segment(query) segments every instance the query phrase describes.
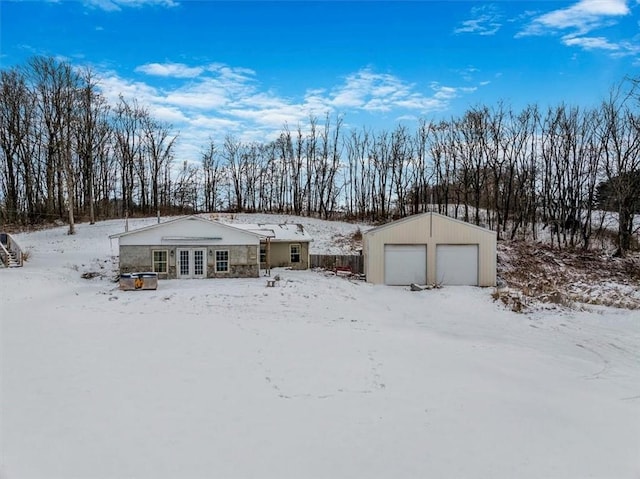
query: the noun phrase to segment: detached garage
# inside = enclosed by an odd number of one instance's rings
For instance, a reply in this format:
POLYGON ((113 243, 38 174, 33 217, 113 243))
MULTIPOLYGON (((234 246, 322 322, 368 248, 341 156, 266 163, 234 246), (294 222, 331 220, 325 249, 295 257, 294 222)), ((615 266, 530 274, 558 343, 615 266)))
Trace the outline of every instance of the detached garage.
POLYGON ((363 248, 365 271, 367 281, 378 284, 396 285, 425 284, 494 286, 496 282, 496 235, 493 231, 435 213, 426 213, 409 217, 368 231, 363 236, 363 248))

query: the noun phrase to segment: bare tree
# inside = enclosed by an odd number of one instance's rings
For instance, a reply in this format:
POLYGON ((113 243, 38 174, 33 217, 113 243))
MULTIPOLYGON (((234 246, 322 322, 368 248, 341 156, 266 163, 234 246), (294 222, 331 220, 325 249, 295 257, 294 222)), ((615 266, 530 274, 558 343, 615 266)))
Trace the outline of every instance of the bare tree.
POLYGON ((139 167, 136 171, 136 165, 140 163, 142 143, 142 118, 146 116, 148 112, 139 106, 136 100, 128 101, 121 96, 115 110, 114 123, 114 151, 120 167, 120 188, 123 213, 127 215, 135 209, 136 205, 134 201, 134 184, 135 180, 134 171, 138 172, 138 177, 143 176, 139 167))
POLYGON ((242 144, 231 135, 226 135, 224 142, 222 156, 226 161, 226 166, 228 169, 233 188, 234 196, 234 205, 229 207, 242 212, 244 205, 243 194, 244 192, 243 177, 241 155, 241 150, 242 144))
POLYGON ((631 247, 631 240, 633 232, 634 206, 640 194, 640 182, 636 179, 640 171, 640 118, 637 113, 632 110, 630 103, 633 97, 633 90, 629 93, 624 93, 621 86, 612 91, 609 99, 601 105, 601 109, 604 121, 604 128, 602 137, 604 158, 603 165, 606 178, 609 182, 612 199, 618 214, 618 246, 616 254, 624 257, 631 247))
POLYGON ((0 160, 2 164, 2 170, 3 188, 6 193, 5 198, 5 220, 10 223, 16 221, 23 208, 20 204, 25 203, 27 211, 31 212, 35 206, 33 178, 31 171, 32 164, 28 146, 34 121, 35 107, 35 101, 26 83, 26 79, 23 73, 16 69, 0 72, 0 160))
POLYGON ((90 224, 95 224, 95 174, 96 170, 95 158, 102 155, 111 132, 108 127, 108 118, 109 108, 105 99, 98 90, 98 81, 94 72, 89 68, 85 68, 81 74, 82 87, 76 91, 78 113, 76 117, 74 135, 82 178, 82 197, 84 209, 88 211, 90 224))
POLYGON ((56 206, 61 218, 66 205, 69 224, 69 234, 75 234, 74 207, 75 181, 74 148, 72 141, 73 124, 76 122, 79 108, 77 104, 78 97, 77 93, 81 88, 81 83, 79 75, 73 71, 70 65, 66 63, 61 63, 52 58, 36 57, 31 61, 30 66, 38 96, 38 105, 40 109, 40 114, 44 127, 46 145, 46 165, 47 197, 48 213, 52 214, 56 206))
POLYGON ((143 150, 148 162, 149 179, 151 184, 151 205, 153 213, 159 211, 159 206, 169 206, 160 202, 160 189, 163 171, 170 166, 173 160, 173 149, 178 137, 171 135, 171 126, 155 120, 148 115, 144 115, 141 119, 143 150))
POLYGON ((214 211, 218 208, 220 199, 220 187, 223 177, 223 171, 214 142, 211 139, 209 146, 202 154, 202 161, 204 177, 204 207, 205 211, 214 211))
POLYGON ((318 144, 317 127, 317 118, 311 115, 309 122, 309 134, 307 135, 306 148, 306 169, 305 196, 307 200, 306 215, 310 216, 312 211, 316 211, 317 209, 315 190, 312 186, 314 175, 318 144))

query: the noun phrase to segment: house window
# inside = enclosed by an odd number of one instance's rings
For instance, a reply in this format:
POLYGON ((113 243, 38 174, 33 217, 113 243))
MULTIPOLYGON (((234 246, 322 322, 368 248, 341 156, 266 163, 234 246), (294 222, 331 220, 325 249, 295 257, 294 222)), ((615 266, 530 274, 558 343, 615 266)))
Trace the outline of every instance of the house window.
POLYGON ((153 251, 153 272, 160 273, 168 273, 168 263, 167 259, 168 255, 168 250, 161 250, 159 251, 153 251))
POLYGON ((194 274, 197 276, 204 276, 204 260, 205 250, 194 250, 194 274))
POLYGON ((189 257, 190 259, 189 250, 179 250, 179 264, 180 276, 189 276, 190 264, 189 257))
POLYGON ((229 251, 216 251, 216 272, 229 272, 229 251))
POLYGON ((267 259, 267 249, 266 245, 261 244, 260 247, 260 263, 266 263, 267 259))
POLYGON ((294 244, 290 245, 290 262, 293 263, 300 263, 301 259, 301 246, 298 244, 294 244))

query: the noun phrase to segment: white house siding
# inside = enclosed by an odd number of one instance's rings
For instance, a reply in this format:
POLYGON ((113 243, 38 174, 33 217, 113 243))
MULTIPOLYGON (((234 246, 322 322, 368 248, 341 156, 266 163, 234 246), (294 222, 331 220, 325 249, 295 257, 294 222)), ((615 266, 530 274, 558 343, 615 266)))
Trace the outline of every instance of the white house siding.
POLYGON ((259 244, 260 239, 258 235, 249 233, 230 226, 196 218, 184 218, 179 220, 175 220, 134 231, 119 237, 119 245, 168 245, 185 244, 212 245, 220 245, 259 244))
POLYGON ((384 248, 388 244, 425 245, 427 250, 427 283, 432 284, 438 283, 436 268, 437 262, 437 245, 478 245, 478 286, 494 286, 496 279, 496 235, 492 231, 434 213, 427 213, 413 216, 370 230, 364 234, 363 250, 365 258, 365 272, 367 281, 379 284, 385 283, 384 248))

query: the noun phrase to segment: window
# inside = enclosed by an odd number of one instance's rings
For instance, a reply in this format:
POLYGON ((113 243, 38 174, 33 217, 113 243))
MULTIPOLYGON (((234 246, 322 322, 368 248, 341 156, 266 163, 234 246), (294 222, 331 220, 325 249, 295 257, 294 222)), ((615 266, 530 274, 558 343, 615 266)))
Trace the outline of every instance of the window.
POLYGON ((298 244, 294 244, 290 245, 290 262, 293 263, 300 263, 301 259, 301 246, 298 244))
POLYGON ((260 247, 260 263, 266 263, 267 259, 267 254, 266 245, 261 244, 260 247))
POLYGON ((229 251, 216 251, 216 272, 229 272, 229 251))
POLYGON ((204 260, 205 250, 194 250, 194 275, 199 276, 204 276, 204 260))
POLYGON ((179 250, 179 264, 180 276, 189 276, 190 264, 190 258, 188 250, 179 250))
POLYGON ((164 250, 159 251, 153 251, 153 272, 160 273, 168 273, 168 263, 167 259, 168 255, 168 251, 164 250))

